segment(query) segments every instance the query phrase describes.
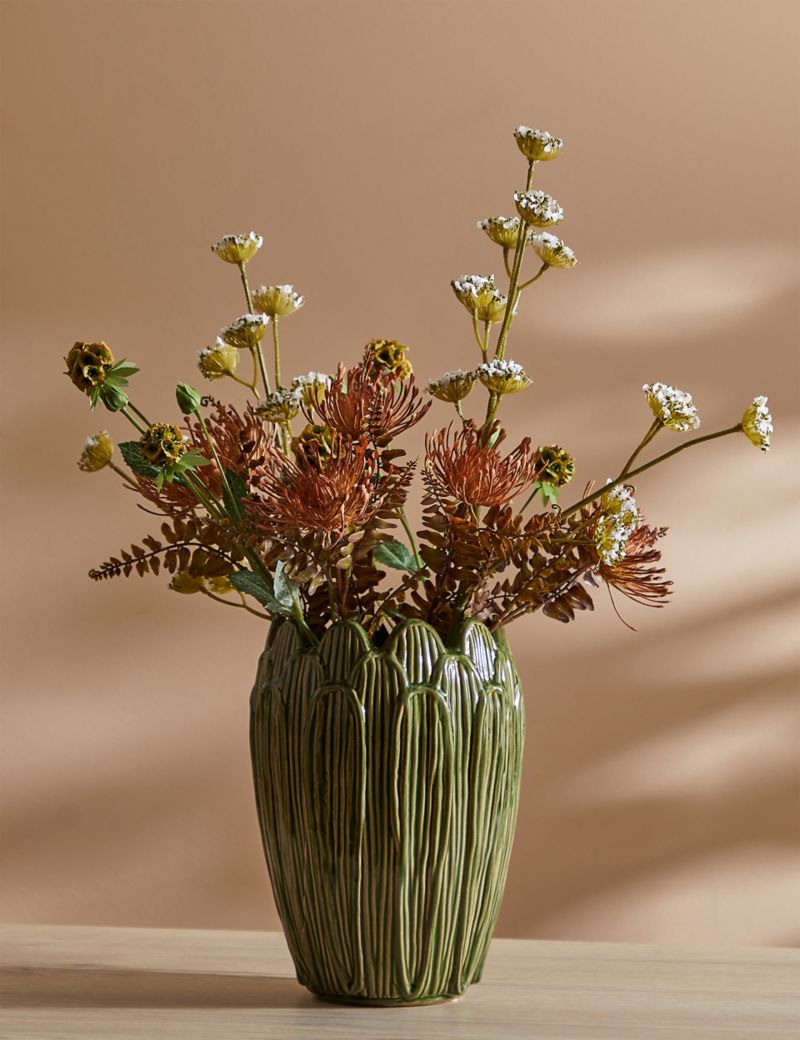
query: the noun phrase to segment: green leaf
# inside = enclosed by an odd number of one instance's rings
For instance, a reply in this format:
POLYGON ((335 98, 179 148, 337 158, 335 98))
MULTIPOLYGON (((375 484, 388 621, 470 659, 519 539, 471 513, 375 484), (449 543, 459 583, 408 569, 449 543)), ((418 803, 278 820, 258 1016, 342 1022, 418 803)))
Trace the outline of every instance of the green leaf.
POLYGON ((138 372, 139 368, 134 364, 124 358, 109 368, 106 372, 104 385, 110 385, 118 388, 128 385, 129 377, 138 372))
POLYGON ((379 544, 373 551, 373 562, 396 569, 405 570, 411 573, 416 573, 419 569, 412 554, 404 544, 396 540, 390 540, 379 544))
POLYGON ((283 608, 291 613, 293 608, 299 604, 299 590, 297 584, 285 574, 285 561, 278 561, 275 571, 274 578, 274 595, 276 600, 283 608))
POLYGON ((544 505, 551 503, 557 503, 558 499, 558 494, 556 486, 550 483, 541 481, 536 481, 533 486, 534 490, 539 490, 541 494, 544 505))
POLYGON ((287 611, 275 598, 262 576, 248 570, 240 570, 229 575, 230 582, 239 592, 251 596, 273 613, 280 614, 290 614, 291 610, 287 611))
POLYGON ((155 480, 155 485, 156 489, 160 491, 163 486, 165 479, 169 479, 171 481, 172 477, 166 473, 164 469, 160 469, 157 473, 155 480))
POLYGON ((133 472, 139 475, 147 477, 156 477, 161 471, 143 456, 139 443, 135 441, 127 441, 118 444, 120 452, 125 462, 133 472))
POLYGON ((188 384, 182 383, 177 385, 176 390, 176 398, 178 406, 182 414, 187 415, 198 412, 202 399, 201 394, 188 384))
POLYGON ((99 398, 109 411, 115 412, 120 411, 128 405, 129 401, 127 394, 116 385, 107 379, 102 385, 99 392, 99 398))
POLYGON ((247 498, 248 492, 247 486, 241 476, 232 470, 226 469, 225 474, 227 485, 223 484, 223 497, 226 508, 229 514, 235 518, 244 514, 240 504, 247 498))
POLYGON ((177 473, 202 467, 211 464, 211 460, 201 455, 195 451, 188 451, 179 458, 177 462, 173 464, 172 469, 177 473))

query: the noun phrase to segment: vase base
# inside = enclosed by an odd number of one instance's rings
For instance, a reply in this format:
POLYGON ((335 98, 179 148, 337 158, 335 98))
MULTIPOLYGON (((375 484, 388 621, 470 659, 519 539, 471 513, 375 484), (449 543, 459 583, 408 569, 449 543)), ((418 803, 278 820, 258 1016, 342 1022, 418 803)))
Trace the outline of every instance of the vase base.
POLYGON ((408 1007, 427 1006, 456 1001, 460 998, 456 995, 433 995, 410 1000, 406 1000, 402 998, 360 997, 356 995, 336 995, 313 993, 317 998, 323 1002, 355 1006, 390 1007, 408 1007))

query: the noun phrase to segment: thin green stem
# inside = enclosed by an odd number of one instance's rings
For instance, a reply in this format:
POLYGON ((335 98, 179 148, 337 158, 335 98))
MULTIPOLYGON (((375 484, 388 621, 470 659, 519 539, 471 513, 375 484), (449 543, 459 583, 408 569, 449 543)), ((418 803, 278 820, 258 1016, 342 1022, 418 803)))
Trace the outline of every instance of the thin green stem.
POLYGON ((742 430, 742 425, 739 423, 734 426, 717 432, 692 439, 680 445, 644 464, 619 476, 613 481, 601 487, 572 506, 560 515, 565 519, 579 510, 584 506, 626 481, 663 462, 667 459, 698 444, 720 438, 742 430))
POLYGON ((537 274, 532 277, 520 285, 519 284, 517 296, 523 290, 535 282, 549 269, 550 265, 546 263, 543 263, 537 274))
POLYGON ((140 418, 147 428, 152 425, 150 420, 129 400, 128 405, 132 412, 140 418))
POLYGON ((237 609, 244 609, 255 616, 263 619, 270 620, 270 616, 264 613, 258 611, 248 606, 244 600, 244 596, 240 592, 241 603, 233 602, 217 595, 204 588, 199 590, 209 598, 226 606, 233 607, 237 609))
POLYGON ((278 326, 278 317, 276 314, 272 319, 272 328, 274 355, 274 367, 276 390, 282 390, 280 356, 280 348, 278 326))
POLYGON ((625 464, 619 474, 620 478, 625 477, 630 470, 635 460, 644 448, 648 445, 663 426, 662 420, 656 418, 641 441, 625 464))
POLYGON ((474 335, 477 343, 481 351, 484 363, 488 360, 487 353, 487 346, 485 341, 481 337, 479 332, 477 315, 473 312, 472 317, 472 322, 474 335))
POLYGON ((536 496, 539 490, 539 487, 534 487, 531 493, 525 501, 519 511, 519 513, 523 513, 527 507, 533 500, 536 496))
POLYGON ((406 533, 409 540, 417 569, 420 570, 424 567, 424 563, 419 553, 416 540, 412 529, 404 509, 401 505, 397 511, 402 525, 406 533))
POLYGON ((511 278, 511 273, 512 269, 508 258, 509 251, 507 247, 503 247, 503 258, 504 266, 507 277, 511 278))
MULTIPOLYGON (((522 264, 528 233, 528 225, 521 218, 519 228, 510 278, 506 308, 501 326, 495 351, 495 358, 503 359, 510 324, 515 302, 517 286, 522 264)), ((534 162, 530 161, 528 171, 525 191, 529 191, 533 181, 534 162)))
POLYGON ((224 489, 226 493, 224 497, 229 505, 234 514, 233 519, 240 519, 242 518, 239 504, 231 489, 226 472, 221 461, 214 441, 211 436, 204 418, 199 408, 196 413, 196 415, 202 431, 213 457, 219 471, 224 489))
POLYGON ((454 406, 457 413, 462 422, 465 423, 466 421, 463 411, 462 406, 460 401, 455 401, 454 406))
POLYGON ((224 510, 216 500, 193 474, 188 470, 181 473, 181 479, 185 482, 187 487, 191 490, 200 503, 208 512, 211 517, 215 519, 225 519, 226 515, 224 510))
MULTIPOLYGON (((251 350, 254 360, 254 364, 257 360, 259 370, 261 374, 264 386, 264 390, 267 395, 271 392, 269 380, 267 373, 262 351, 260 341, 251 350)), ((245 264, 241 262, 238 266, 247 303, 248 313, 252 314, 254 311, 245 264)))
POLYGON ((248 311, 250 314, 254 313, 251 295, 247 276, 245 263, 239 263, 237 265, 239 269, 242 283, 246 299, 248 311))
POLYGON ((249 382, 239 377, 231 372, 227 373, 229 377, 252 392, 258 397, 257 382, 257 371, 255 367, 255 356, 253 356, 254 368, 254 377, 252 382, 249 382))
POLYGON ((107 464, 109 468, 119 475, 125 482, 135 489, 139 490, 138 484, 123 470, 113 462, 109 461, 107 464))
POLYGON ((133 417, 127 409, 127 407, 125 407, 120 410, 122 415, 124 415, 131 423, 135 427, 139 433, 143 435, 147 432, 145 428, 141 426, 139 422, 133 417))

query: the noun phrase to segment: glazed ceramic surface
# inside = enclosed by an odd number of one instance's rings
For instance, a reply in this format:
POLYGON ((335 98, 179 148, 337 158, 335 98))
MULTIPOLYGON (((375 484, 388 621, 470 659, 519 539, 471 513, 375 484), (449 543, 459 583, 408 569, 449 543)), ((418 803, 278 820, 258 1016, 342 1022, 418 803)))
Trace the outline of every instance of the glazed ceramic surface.
POLYGON ((518 676, 502 635, 497 639, 481 624, 467 621, 454 645, 445 648, 438 634, 422 621, 403 622, 378 649, 361 626, 350 621, 334 624, 311 649, 291 621, 274 625, 260 661, 251 701, 251 746, 258 813, 273 890, 299 981, 321 997, 350 1003, 387 1004, 433 1003, 460 995, 480 975, 501 902, 515 827, 524 732, 524 711, 518 676))

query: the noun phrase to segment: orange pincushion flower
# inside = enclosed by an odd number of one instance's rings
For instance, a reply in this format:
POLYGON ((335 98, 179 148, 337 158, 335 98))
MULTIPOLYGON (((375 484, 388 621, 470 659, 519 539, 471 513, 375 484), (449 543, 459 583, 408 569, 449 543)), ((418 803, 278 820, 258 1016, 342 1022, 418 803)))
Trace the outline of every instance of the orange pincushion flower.
POLYGON ((294 461, 285 456, 277 455, 255 477, 253 483, 256 501, 249 504, 255 523, 272 536, 295 533, 324 532, 336 539, 350 529, 367 521, 373 513, 373 481, 377 460, 369 456, 366 442, 337 438, 332 446, 330 456, 323 459, 313 450, 294 461))
POLYGON ((495 442, 490 446, 485 437, 473 424, 469 423, 455 433, 452 426, 426 438, 425 472, 439 494, 474 507, 502 506, 512 499, 533 480, 535 465, 530 438, 526 438, 504 458, 497 449, 506 436, 505 431, 494 427, 490 439, 495 442))
POLYGON ((323 425, 347 437, 358 439, 365 436, 382 447, 422 419, 432 405, 432 401, 422 402, 413 375, 402 379, 386 369, 377 368, 369 361, 349 369, 340 366, 328 392, 315 409, 323 425))

